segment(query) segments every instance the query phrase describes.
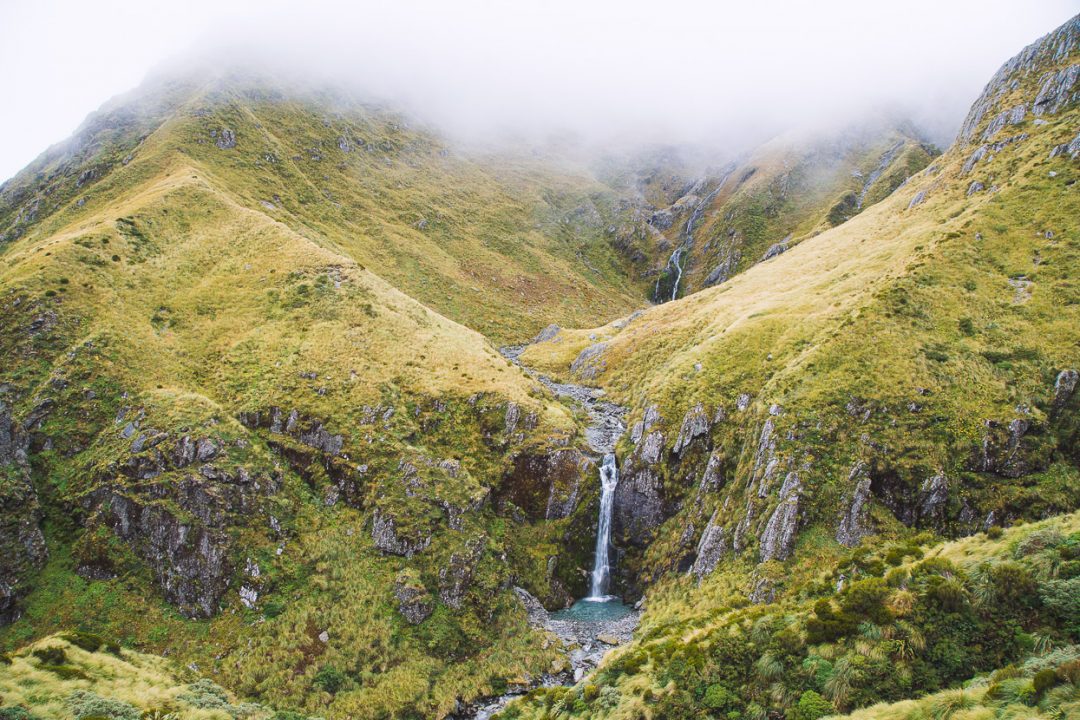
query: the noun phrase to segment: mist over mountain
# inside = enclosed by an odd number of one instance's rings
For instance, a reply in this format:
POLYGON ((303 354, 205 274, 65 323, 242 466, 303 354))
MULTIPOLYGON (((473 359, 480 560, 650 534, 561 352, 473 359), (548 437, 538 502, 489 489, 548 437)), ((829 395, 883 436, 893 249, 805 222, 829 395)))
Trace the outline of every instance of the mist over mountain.
POLYGON ((1070 0, 1040 2, 1018 11, 1013 3, 910 3, 902 9, 845 2, 804 5, 778 2, 746 4, 675 2, 662 7, 642 2, 535 2, 506 4, 471 0, 451 4, 416 0, 400 3, 346 4, 321 0, 299 7, 287 2, 201 2, 151 8, 124 0, 89 7, 50 0, 39 3, 8 3, 1 10, 0 66, 19 70, 8 75, 7 99, 23 111, 5 114, 0 152, 0 176, 8 177, 33 158, 34 149, 59 140, 105 98, 136 86, 152 68, 231 67, 239 61, 312 84, 323 78, 388 101, 444 129, 473 140, 508 137, 535 142, 566 134, 599 144, 686 143, 736 151, 793 127, 827 125, 882 108, 913 119, 937 146, 948 145, 966 109, 1003 56, 1077 10, 1070 0), (38 37, 23 30, 38 24, 48 27, 49 52, 37 52, 38 37))
POLYGON ((4 77, 13 110, 0 115, 0 149, 19 169, 0 185, 0 720, 669 720, 1062 720, 1080 715, 1080 17, 1068 3, 802 7, 536 3, 305 4, 75 5, 49 1, 0 9, 0 49, 23 69, 4 77))

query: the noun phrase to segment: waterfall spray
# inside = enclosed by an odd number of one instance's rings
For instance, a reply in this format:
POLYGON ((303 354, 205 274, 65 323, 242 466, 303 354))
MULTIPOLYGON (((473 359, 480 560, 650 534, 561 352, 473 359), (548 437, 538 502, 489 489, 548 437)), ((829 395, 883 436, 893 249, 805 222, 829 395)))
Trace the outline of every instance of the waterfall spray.
POLYGON ((618 482, 618 470, 614 454, 610 453, 604 456, 600 471, 601 487, 601 496, 594 565, 589 600, 606 600, 610 575, 609 552, 615 488, 618 482))

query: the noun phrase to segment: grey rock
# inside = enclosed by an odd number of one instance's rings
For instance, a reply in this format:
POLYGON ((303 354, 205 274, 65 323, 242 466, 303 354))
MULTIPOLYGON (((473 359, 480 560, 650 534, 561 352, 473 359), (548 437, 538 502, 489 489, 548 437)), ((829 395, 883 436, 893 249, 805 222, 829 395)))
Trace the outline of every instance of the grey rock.
POLYGON ((570 371, 572 375, 583 380, 593 380, 607 368, 603 356, 608 347, 606 343, 598 342, 582 350, 571 364, 570 371))
POLYGON ((985 189, 985 187, 983 183, 977 181, 973 181, 969 186, 966 193, 967 196, 970 196, 985 189))
POLYGON ((451 554, 448 565, 439 569, 439 596, 441 601, 448 606, 457 609, 461 609, 466 594, 472 583, 476 567, 482 556, 486 544, 485 538, 481 536, 466 543, 464 550, 451 554))
POLYGON ((397 578, 394 588, 394 595, 398 602, 399 611, 409 623, 416 625, 427 619, 434 610, 434 604, 428 591, 417 582, 412 582, 404 573, 397 578))
POLYGON ((403 538, 398 535, 395 519, 390 515, 381 511, 381 509, 376 509, 373 518, 372 537, 376 547, 385 554, 391 554, 406 557, 411 557, 427 548, 431 540, 430 535, 417 538, 403 538))
POLYGON ((913 197, 908 206, 909 210, 921 204, 925 201, 926 197, 926 191, 920 189, 913 197))
POLYGON ((796 472, 789 472, 780 490, 778 504, 769 520, 761 537, 760 558, 762 562, 787 559, 793 551, 799 516, 799 503, 801 492, 801 483, 796 472))
POLYGON ((1078 78, 1080 78, 1080 64, 1074 64, 1067 67, 1044 75, 1041 81, 1040 89, 1032 105, 1032 113, 1036 116, 1055 113, 1073 98, 1071 91, 1078 78))
POLYGON ((1080 373, 1075 369, 1067 369, 1061 371, 1056 378, 1054 388, 1054 394, 1051 403, 1052 410, 1055 415, 1062 410, 1072 397, 1080 380, 1080 373))
POLYGON ((710 426, 710 419, 700 401, 686 413, 674 446, 673 451, 676 455, 680 455, 695 439, 708 433, 710 426))
POLYGON ((6 476, 5 482, 0 482, 0 626, 11 623, 22 614, 18 603, 29 589, 33 576, 44 564, 47 558, 46 542, 41 530, 42 514, 37 494, 31 481, 28 460, 29 438, 19 423, 15 421, 10 406, 0 398, 0 474, 6 476))
POLYGON ((714 512, 701 536, 697 549, 697 555, 691 568, 690 572, 697 577, 699 581, 705 576, 713 572, 728 549, 723 527, 718 524, 718 512, 714 512))
POLYGON ((837 542, 847 547, 852 547, 856 545, 870 532, 868 528, 869 512, 869 503, 871 496, 871 483, 865 463, 859 462, 853 468, 849 475, 849 483, 855 483, 850 502, 840 518, 836 534, 837 542))
POLYGON ((787 251, 788 247, 788 243, 785 241, 781 241, 781 242, 771 245, 762 257, 761 261, 764 262, 787 251))
POLYGON ((220 149, 233 149, 236 145, 236 140, 235 133, 230 129, 224 128, 219 132, 211 132, 212 137, 216 136, 215 145, 220 149))
POLYGON ((949 485, 946 477, 941 471, 926 479, 920 489, 917 505, 917 513, 920 520, 927 521, 942 522, 944 518, 948 496, 949 485))
POLYGON ((754 604, 766 604, 774 602, 776 593, 773 581, 767 578, 757 578, 754 582, 753 586, 749 595, 750 602, 754 604))
POLYGON ((550 324, 542 330, 533 338, 532 343, 536 344, 537 343, 547 342, 555 339, 562 329, 556 324, 550 324))

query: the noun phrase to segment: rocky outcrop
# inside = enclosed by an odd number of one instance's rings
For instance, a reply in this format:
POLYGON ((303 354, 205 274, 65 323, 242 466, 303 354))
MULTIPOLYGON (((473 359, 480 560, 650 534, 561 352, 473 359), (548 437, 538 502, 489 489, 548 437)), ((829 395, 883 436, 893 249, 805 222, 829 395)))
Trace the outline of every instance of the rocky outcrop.
POLYGON ((222 150, 236 148, 236 137, 234 131, 228 128, 224 128, 219 131, 211 131, 211 137, 214 139, 216 147, 222 150))
POLYGON ((394 587, 394 595, 398 603, 398 609, 408 622, 414 625, 421 623, 429 617, 435 608, 429 593, 419 580, 407 571, 403 571, 396 579, 394 587))
POLYGON ((502 479, 495 493, 496 505, 502 507, 508 502, 521 509, 529 520, 551 520, 569 517, 577 507, 581 498, 583 481, 596 473, 595 463, 575 448, 559 448, 548 452, 526 452, 515 456, 511 471, 502 479))
POLYGON ((707 434, 710 428, 710 418, 701 403, 697 403, 685 415, 673 449, 674 454, 679 455, 696 439, 707 434))
POLYGON ((848 480, 853 486, 850 499, 841 515, 836 532, 836 539, 838 543, 847 547, 852 547, 858 544, 870 531, 868 526, 869 518, 869 504, 871 497, 871 481, 865 463, 860 462, 856 464, 850 473, 848 480))
POLYGON ((1053 396, 1051 402, 1051 410, 1054 415, 1059 414, 1065 407, 1073 396, 1080 380, 1080 372, 1074 369, 1068 369, 1060 372, 1056 378, 1054 386, 1053 396))
POLYGON ((714 512, 703 532, 697 547, 696 557, 690 571, 699 581, 705 576, 713 572, 724 554, 729 548, 724 533, 723 527, 718 524, 718 513, 714 512))
POLYGON ((47 557, 46 543, 41 528, 42 515, 37 495, 31 481, 27 459, 28 437, 23 428, 13 417, 11 407, 0 398, 0 626, 11 623, 20 616, 19 601, 27 590, 32 574, 41 568, 47 557))
POLYGON ((451 554, 448 564, 439 570, 439 598, 444 604, 455 609, 461 609, 467 592, 472 583, 476 568, 483 554, 486 544, 486 538, 482 536, 467 542, 464 548, 451 554))
POLYGON ((599 342, 583 349, 572 362, 570 368, 570 374, 581 380, 588 381, 593 380, 606 369, 606 363, 603 356, 607 348, 607 343, 599 342))
POLYGON ((1018 112, 1016 104, 1001 108, 1002 103, 1011 91, 1030 76, 1041 71, 1031 109, 1034 116, 1057 112, 1073 97, 1072 88, 1076 81, 1080 66, 1076 65, 1052 70, 1047 68, 1068 57, 1080 39, 1080 17, 1074 17, 1052 32, 1029 45, 1003 65, 990 80, 972 106, 959 131, 958 142, 969 143, 986 117, 993 112, 1018 112))
POLYGON ((426 549, 432 540, 430 533, 415 533, 408 535, 399 532, 395 518, 390 514, 380 509, 376 509, 373 516, 372 525, 372 538, 376 548, 385 554, 397 555, 408 558, 426 549))
POLYGON ((251 471, 241 464, 230 470, 205 461, 218 457, 219 444, 209 437, 194 439, 186 434, 172 442, 168 434, 147 429, 132 437, 132 454, 115 465, 116 478, 98 486, 83 499, 89 531, 77 545, 78 572, 88 578, 110 577, 115 574, 110 553, 96 545, 93 527, 106 526, 149 566, 165 598, 188 617, 209 617, 216 613, 220 602, 230 584, 233 572, 230 557, 235 548, 234 531, 259 513, 263 499, 279 491, 282 477, 272 473, 251 471))
POLYGON ((669 513, 662 495, 662 484, 657 466, 664 448, 664 436, 660 431, 654 430, 644 437, 627 459, 620 471, 620 479, 613 498, 613 516, 615 536, 628 544, 643 547, 648 543, 656 529, 663 523, 669 513))
POLYGON ((768 522, 760 539, 760 558, 762 562, 787 559, 793 551, 799 517, 799 503, 802 487, 797 472, 788 472, 780 491, 778 504, 768 522))

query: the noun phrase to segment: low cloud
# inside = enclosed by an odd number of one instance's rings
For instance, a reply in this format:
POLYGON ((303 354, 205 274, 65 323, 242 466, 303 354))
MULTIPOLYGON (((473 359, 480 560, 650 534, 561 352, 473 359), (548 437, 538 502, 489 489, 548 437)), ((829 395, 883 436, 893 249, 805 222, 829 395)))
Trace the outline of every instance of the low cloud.
POLYGON ((973 98, 1003 61, 1080 10, 1077 0, 1048 0, 1019 9, 1014 1, 908 2, 900 5, 858 2, 783 3, 766 0, 750 3, 599 1, 518 1, 284 2, 280 0, 228 2, 196 0, 165 9, 127 0, 90 3, 45 0, 0 8, 0 50, 8 108, 0 119, 0 176, 8 177, 110 96, 134 85, 151 69, 207 58, 219 66, 252 61, 293 77, 344 82, 362 92, 402 106, 427 121, 471 139, 510 135, 536 139, 564 133, 592 142, 702 143, 723 148, 757 140, 791 127, 844 123, 871 109, 888 108, 913 118, 937 142, 947 144, 973 98))

